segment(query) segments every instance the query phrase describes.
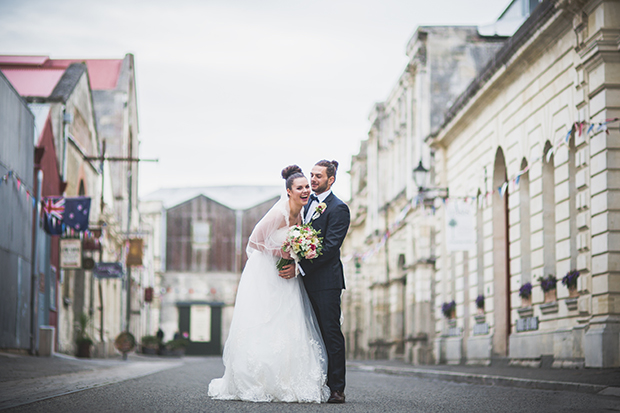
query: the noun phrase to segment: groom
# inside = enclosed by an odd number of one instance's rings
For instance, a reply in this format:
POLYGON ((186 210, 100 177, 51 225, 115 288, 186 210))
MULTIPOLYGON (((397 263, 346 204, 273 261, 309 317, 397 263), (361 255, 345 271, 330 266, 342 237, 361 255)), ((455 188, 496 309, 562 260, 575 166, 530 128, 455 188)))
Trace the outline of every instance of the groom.
MULTIPOLYGON (((302 259, 300 263, 304 284, 318 321, 328 356, 327 384, 331 391, 328 403, 345 403, 345 340, 340 328, 341 306, 341 292, 345 288, 343 268, 340 258, 340 248, 347 233, 350 221, 349 207, 332 193, 331 188, 335 181, 338 162, 334 161, 321 160, 314 165, 310 174, 313 193, 303 211, 304 223, 310 223, 315 230, 319 231, 323 241, 322 255, 310 261, 302 259)), ((294 276, 295 266, 291 265, 281 271, 279 275, 286 279, 294 276)))

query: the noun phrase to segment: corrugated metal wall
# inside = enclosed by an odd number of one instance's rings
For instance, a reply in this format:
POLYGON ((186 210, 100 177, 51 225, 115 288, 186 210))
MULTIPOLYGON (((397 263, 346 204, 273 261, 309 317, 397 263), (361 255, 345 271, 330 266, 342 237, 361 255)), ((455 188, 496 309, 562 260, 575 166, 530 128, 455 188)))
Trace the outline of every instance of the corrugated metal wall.
MULTIPOLYGON (((30 345, 30 309, 31 277, 32 232, 32 199, 27 197, 23 187, 18 190, 16 180, 11 178, 0 184, 0 341, 0 348, 28 349, 30 345)), ((4 76, 0 74, 0 177, 5 176, 9 170, 14 171, 24 185, 33 193, 34 131, 34 117, 4 76)))

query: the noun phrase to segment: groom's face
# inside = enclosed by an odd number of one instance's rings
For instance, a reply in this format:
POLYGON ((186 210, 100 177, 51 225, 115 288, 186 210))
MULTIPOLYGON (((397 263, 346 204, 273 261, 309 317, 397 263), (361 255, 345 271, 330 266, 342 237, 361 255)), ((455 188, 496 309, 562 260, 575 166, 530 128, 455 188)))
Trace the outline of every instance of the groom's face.
POLYGON ((327 178, 326 167, 318 165, 314 165, 312 169, 310 174, 311 178, 311 186, 314 193, 318 195, 329 190, 334 181, 334 177, 327 178))

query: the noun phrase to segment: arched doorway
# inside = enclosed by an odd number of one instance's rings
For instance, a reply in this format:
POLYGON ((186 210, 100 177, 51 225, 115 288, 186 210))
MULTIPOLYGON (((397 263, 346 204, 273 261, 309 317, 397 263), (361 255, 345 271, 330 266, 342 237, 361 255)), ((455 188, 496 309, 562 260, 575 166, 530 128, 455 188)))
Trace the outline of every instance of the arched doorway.
POLYGON ((493 186, 494 190, 492 207, 493 219, 493 257, 494 291, 493 299, 494 305, 494 331, 492 343, 492 355, 496 357, 504 357, 508 355, 508 338, 510 331, 510 299, 509 278, 510 274, 509 267, 509 233, 508 210, 508 186, 503 184, 507 181, 507 173, 505 159, 502 148, 497 149, 494 165, 493 186))

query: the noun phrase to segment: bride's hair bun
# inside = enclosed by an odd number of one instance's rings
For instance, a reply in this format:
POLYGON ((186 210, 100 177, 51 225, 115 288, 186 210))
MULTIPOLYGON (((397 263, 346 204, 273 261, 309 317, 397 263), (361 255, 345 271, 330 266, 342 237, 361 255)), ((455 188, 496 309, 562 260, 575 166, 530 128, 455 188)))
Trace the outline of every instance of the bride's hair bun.
POLYGON ((283 178, 283 179, 287 180, 290 177, 295 174, 302 174, 302 170, 299 166, 295 165, 291 165, 284 168, 281 173, 283 178))

